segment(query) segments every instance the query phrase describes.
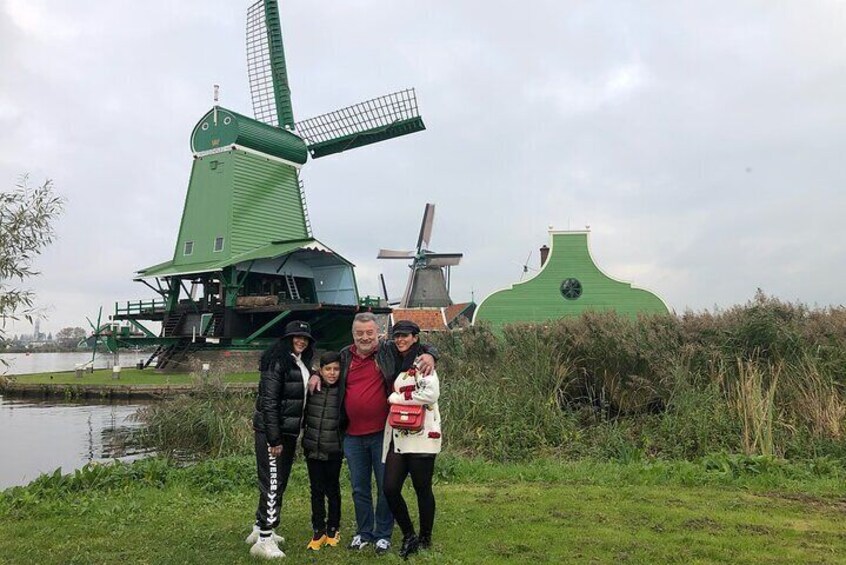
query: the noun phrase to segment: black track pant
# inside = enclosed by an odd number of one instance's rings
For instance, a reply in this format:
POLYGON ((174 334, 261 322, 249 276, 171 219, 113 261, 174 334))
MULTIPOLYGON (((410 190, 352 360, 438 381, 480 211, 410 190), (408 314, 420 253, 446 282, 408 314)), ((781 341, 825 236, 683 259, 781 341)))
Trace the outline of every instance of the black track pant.
POLYGON ((407 506, 402 496, 402 488, 406 478, 410 473, 413 486, 417 497, 420 523, 420 528, 419 532, 421 536, 431 536, 435 514, 435 500, 432 488, 432 483, 435 460, 435 456, 423 456, 395 453, 392 443, 386 458, 383 483, 384 493, 391 511, 404 536, 414 534, 414 528, 410 518, 407 506))
POLYGON ((282 498, 288 482, 294 458, 296 446, 296 437, 283 436, 282 444, 283 450, 281 456, 275 457, 270 455, 266 437, 263 432, 255 431, 255 447, 259 494, 259 500, 256 515, 256 523, 260 529, 266 531, 277 527, 279 523, 282 498))
POLYGON ((312 526, 315 531, 325 531, 329 529, 339 529, 341 513, 341 498, 339 481, 342 462, 341 458, 332 459, 323 461, 308 458, 307 463, 310 485, 312 526), (328 519, 325 508, 328 504, 328 519))

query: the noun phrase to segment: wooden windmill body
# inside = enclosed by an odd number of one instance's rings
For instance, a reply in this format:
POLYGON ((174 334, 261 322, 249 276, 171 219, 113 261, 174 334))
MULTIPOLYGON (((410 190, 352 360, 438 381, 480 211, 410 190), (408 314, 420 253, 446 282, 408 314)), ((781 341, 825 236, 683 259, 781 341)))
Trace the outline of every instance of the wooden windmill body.
MULTIPOLYGON (((413 89, 404 90, 296 123, 288 81, 278 4, 275 0, 259 0, 248 9, 247 26, 248 72, 255 118, 215 105, 198 122, 191 134, 193 165, 172 260, 138 270, 136 278, 158 293, 158 299, 117 304, 114 318, 144 329, 143 345, 158 345, 159 366, 165 365, 192 350, 212 348, 262 348, 279 336, 288 320, 310 321, 314 335, 328 348, 348 341, 350 322, 355 313, 375 306, 361 303, 352 264, 313 236, 300 170, 308 161, 425 129, 413 89), (157 335, 144 327, 142 320, 162 322, 162 331, 157 335)), ((137 340, 124 346, 140 345, 137 340)))

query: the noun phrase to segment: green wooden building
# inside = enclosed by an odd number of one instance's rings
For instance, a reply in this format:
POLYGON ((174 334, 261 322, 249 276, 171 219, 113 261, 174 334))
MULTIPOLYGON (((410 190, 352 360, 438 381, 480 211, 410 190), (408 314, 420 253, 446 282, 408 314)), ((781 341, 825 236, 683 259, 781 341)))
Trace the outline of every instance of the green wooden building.
POLYGON ((138 330, 113 337, 118 346, 156 345, 159 368, 199 350, 263 349, 281 334, 290 320, 307 320, 322 347, 335 348, 350 342, 351 319, 362 309, 384 313, 391 311, 359 295, 352 263, 313 237, 300 171, 309 158, 315 159, 425 129, 413 90, 404 90, 295 123, 276 0, 260 0, 249 8, 247 20, 248 71, 255 119, 215 104, 197 123, 191 134, 192 169, 172 259, 138 270, 136 278, 157 294, 157 298, 117 304, 112 319, 126 322, 138 330), (149 330, 149 321, 162 323, 159 333, 149 330))
POLYGON ((657 294, 635 287, 630 283, 615 279, 603 272, 596 264, 590 252, 588 231, 551 231, 547 259, 542 248, 541 269, 530 279, 512 284, 509 288, 494 292, 485 298, 477 307, 473 322, 486 321, 497 329, 506 324, 525 322, 542 322, 559 318, 577 316, 587 311, 611 310, 633 318, 642 313, 652 314, 669 312, 667 305, 657 294))

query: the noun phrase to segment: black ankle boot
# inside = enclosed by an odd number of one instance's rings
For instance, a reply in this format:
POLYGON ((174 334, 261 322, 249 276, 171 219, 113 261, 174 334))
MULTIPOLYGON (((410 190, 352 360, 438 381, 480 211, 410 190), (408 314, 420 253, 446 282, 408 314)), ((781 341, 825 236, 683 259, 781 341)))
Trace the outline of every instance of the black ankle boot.
POLYGON ((399 551, 399 556, 404 559, 407 559, 411 554, 417 553, 419 546, 419 542, 418 538, 415 534, 411 534, 403 537, 402 543, 401 547, 399 551))
POLYGON ((421 533, 418 537, 418 544, 420 549, 426 550, 430 549, 432 543, 431 534, 423 534, 421 533))

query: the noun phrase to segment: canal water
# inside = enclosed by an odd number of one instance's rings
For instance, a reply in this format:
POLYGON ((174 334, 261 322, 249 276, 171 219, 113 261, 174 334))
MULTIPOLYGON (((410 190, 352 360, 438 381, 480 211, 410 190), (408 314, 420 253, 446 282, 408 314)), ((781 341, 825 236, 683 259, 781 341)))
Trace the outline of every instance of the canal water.
POLYGON ((51 473, 60 466, 63 473, 68 473, 90 462, 105 462, 114 459, 132 460, 143 456, 144 452, 125 448, 125 441, 133 429, 141 425, 132 417, 143 404, 136 400, 131 403, 93 403, 89 401, 78 403, 8 399, 0 395, 0 489, 26 484, 42 473, 51 473))
MULTIPOLYGON (((0 359, 8 364, 4 367, 0 362, 0 374, 11 375, 19 375, 49 372, 73 371, 77 365, 89 363, 92 357, 91 352, 63 352, 45 353, 0 353, 0 359)), ((125 366, 134 366, 140 360, 146 360, 151 353, 128 351, 122 351, 117 359, 118 364, 125 366)), ((116 357, 109 353, 98 353, 95 358, 94 368, 110 368, 114 365, 116 357)))

